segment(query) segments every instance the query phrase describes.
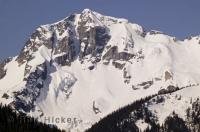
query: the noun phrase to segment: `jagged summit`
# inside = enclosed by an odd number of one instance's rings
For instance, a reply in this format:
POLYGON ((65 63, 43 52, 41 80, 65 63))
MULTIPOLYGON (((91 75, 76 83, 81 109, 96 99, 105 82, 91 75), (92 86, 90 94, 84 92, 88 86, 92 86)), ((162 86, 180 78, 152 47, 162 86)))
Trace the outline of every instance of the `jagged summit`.
POLYGON ((82 12, 83 14, 88 13, 92 13, 94 11, 90 10, 92 9, 86 8, 85 9, 84 8, 82 12))
MULTIPOLYGON (((18 56, 0 63, 0 98, 1 102, 9 105, 14 109, 44 120, 44 117, 52 116, 56 117, 65 116, 77 119, 81 121, 78 125, 74 123, 70 124, 55 124, 64 129, 75 131, 78 130, 83 131, 110 113, 134 101, 153 94, 174 90, 178 87, 194 86, 198 87, 200 72, 199 68, 200 64, 199 55, 200 51, 199 39, 195 38, 187 41, 180 41, 172 37, 157 31, 146 31, 138 24, 132 23, 125 19, 111 17, 102 15, 88 9, 84 9, 80 14, 73 14, 58 22, 38 27, 28 39, 18 56)), ((195 89, 195 94, 198 90, 199 89, 195 89)))

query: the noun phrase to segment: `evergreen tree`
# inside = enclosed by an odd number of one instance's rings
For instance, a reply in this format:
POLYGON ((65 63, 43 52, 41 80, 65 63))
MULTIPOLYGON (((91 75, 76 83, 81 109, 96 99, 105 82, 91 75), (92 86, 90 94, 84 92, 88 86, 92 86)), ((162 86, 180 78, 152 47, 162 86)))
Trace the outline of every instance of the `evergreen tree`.
POLYGON ((58 129, 58 128, 54 126, 50 126, 46 124, 39 122, 33 118, 25 115, 21 113, 17 113, 13 111, 10 107, 6 106, 3 106, 1 103, 0 106, 0 131, 3 132, 65 132, 58 129))

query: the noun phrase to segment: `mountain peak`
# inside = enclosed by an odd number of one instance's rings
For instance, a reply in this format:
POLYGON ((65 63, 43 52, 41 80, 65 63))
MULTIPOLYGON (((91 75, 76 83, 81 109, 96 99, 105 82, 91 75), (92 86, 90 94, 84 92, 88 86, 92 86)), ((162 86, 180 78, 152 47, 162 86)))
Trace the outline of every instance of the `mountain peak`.
POLYGON ((91 9, 87 8, 83 10, 82 13, 89 13, 93 12, 91 9))
MULTIPOLYGON (((200 54, 200 46, 195 43, 200 39, 195 37, 190 41, 184 42, 193 44, 188 46, 177 41, 172 41, 171 37, 157 31, 145 32, 141 26, 129 22, 125 19, 105 16, 89 9, 85 9, 80 13, 71 15, 65 19, 45 26, 41 26, 30 36, 20 54, 11 60, 0 63, 0 97, 1 100, 10 105, 15 109, 27 113, 31 113, 35 117, 41 118, 53 116, 64 116, 69 117, 74 116, 73 118, 82 120, 78 130, 83 131, 102 118, 116 110, 132 102, 148 96, 169 91, 177 90, 177 86, 181 89, 185 88, 189 89, 198 86, 200 82, 200 72, 199 68, 200 64, 199 58, 200 54)), ((60 127, 66 128, 66 124, 56 124, 60 127)), ((194 93, 199 93, 199 89, 191 89, 196 90, 194 93)), ((68 129, 76 129, 74 125, 68 129)))
POLYGON ((99 17, 103 15, 100 15, 100 14, 93 11, 89 9, 84 9, 81 14, 81 20, 84 22, 86 22, 86 25, 91 27, 98 26, 102 26, 105 25, 101 22, 99 17))

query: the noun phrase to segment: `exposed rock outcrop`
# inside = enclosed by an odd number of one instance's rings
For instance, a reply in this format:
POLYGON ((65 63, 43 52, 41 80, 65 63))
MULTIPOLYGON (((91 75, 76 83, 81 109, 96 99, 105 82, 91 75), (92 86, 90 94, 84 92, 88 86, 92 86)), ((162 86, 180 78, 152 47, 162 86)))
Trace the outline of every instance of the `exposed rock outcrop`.
POLYGON ((108 51, 107 51, 103 57, 103 59, 109 60, 113 59, 114 60, 118 60, 127 61, 134 57, 136 55, 125 52, 118 52, 118 47, 116 46, 111 47, 108 51))
POLYGON ((11 61, 12 59, 13 58, 8 58, 6 59, 1 62, 0 63, 0 79, 2 79, 6 74, 6 72, 5 65, 11 61))
POLYGON ((37 67, 35 71, 31 73, 30 74, 26 80, 26 84, 24 89, 20 91, 14 93, 15 95, 15 99, 10 105, 17 109, 18 110, 23 110, 25 112, 30 112, 30 110, 34 108, 34 103, 37 98, 40 94, 40 91, 42 87, 43 89, 45 79, 47 78, 47 64, 45 61, 44 63, 38 66, 37 67))
MULTIPOLYGON (((94 23, 95 20, 93 20, 98 18, 92 18, 95 17, 92 12, 87 12, 91 14, 89 15, 84 14, 86 13, 82 13, 80 17, 81 21, 77 24, 79 25, 77 29, 78 31, 80 43, 81 44, 80 59, 81 59, 85 56, 89 55, 90 54, 93 56, 91 57, 95 57, 101 54, 105 46, 110 38, 109 31, 106 27, 100 24, 98 24, 94 23), (90 23, 90 25, 87 24, 90 23)), ((98 21, 97 19, 96 21, 98 21)), ((98 22, 100 23, 100 21, 98 22)))
POLYGON ((173 79, 173 77, 171 73, 167 71, 165 73, 165 81, 172 79, 173 79))
POLYGON ((43 27, 39 27, 31 36, 27 41, 25 45, 21 51, 19 55, 16 60, 19 64, 20 65, 24 64, 24 63, 33 59, 33 58, 32 54, 38 50, 38 49, 41 45, 45 45, 46 47, 50 49, 52 47, 52 43, 51 38, 49 35, 49 30, 43 27))

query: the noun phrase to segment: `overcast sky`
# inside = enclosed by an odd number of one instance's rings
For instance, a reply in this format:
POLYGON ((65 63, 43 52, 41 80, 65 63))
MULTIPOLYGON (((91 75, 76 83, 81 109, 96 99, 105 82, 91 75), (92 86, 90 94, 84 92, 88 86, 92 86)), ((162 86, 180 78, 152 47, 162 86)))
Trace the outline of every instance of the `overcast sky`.
POLYGON ((0 59, 5 58, 9 56, 14 56, 18 54, 27 39, 35 29, 37 27, 40 25, 55 22, 65 17, 74 12, 81 12, 85 8, 89 8, 102 14, 129 19, 129 21, 136 23, 142 26, 147 29, 152 29, 162 31, 170 35, 175 36, 181 39, 191 35, 200 35, 200 0, 0 0, 0 59))

